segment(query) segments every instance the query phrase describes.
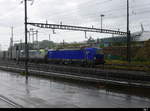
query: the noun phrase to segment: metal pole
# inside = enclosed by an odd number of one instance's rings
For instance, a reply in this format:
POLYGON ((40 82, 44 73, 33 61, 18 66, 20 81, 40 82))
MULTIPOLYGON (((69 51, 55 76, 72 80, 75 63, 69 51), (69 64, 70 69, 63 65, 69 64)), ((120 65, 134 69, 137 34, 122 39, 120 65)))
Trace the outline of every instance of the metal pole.
POLYGON ((102 14, 101 16, 101 30, 102 28, 102 14))
POLYGON ((36 39, 37 45, 37 49, 39 49, 38 37, 38 30, 36 30, 36 39))
POLYGON ((35 46, 34 45, 34 32, 32 28, 31 33, 32 31, 32 38, 33 48, 33 50, 35 46))
POLYGON ((103 19, 102 19, 104 16, 105 15, 101 14, 101 31, 102 29, 102 25, 103 19))
POLYGON ((49 43, 50 43, 49 48, 51 48, 52 44, 51 46, 50 40, 51 42, 51 35, 49 33, 49 43))
POLYGON ((130 38, 131 40, 130 36, 131 37, 130 33, 129 24, 129 0, 127 0, 127 60, 130 64, 131 60, 131 55, 130 51, 131 53, 130 49, 131 51, 131 46, 130 41, 131 43, 130 38))
POLYGON ((49 33, 49 41, 51 41, 51 35, 49 33))
POLYGON ((19 51, 19 56, 18 60, 20 61, 20 57, 22 48, 22 40, 20 40, 20 44, 19 51))
POLYGON ((31 38, 30 31, 28 31, 29 35, 29 43, 32 43, 30 42, 31 40, 30 36, 31 38))
POLYGON ((13 25, 11 28, 11 59, 12 61, 12 56, 13 44, 13 34, 14 36, 13 31, 13 25))
POLYGON ((85 30, 85 38, 87 38, 87 32, 85 30))
POLYGON ((27 36, 27 0, 24 0, 25 8, 25 68, 26 78, 26 82, 28 79, 28 43, 27 39, 28 41, 27 36))

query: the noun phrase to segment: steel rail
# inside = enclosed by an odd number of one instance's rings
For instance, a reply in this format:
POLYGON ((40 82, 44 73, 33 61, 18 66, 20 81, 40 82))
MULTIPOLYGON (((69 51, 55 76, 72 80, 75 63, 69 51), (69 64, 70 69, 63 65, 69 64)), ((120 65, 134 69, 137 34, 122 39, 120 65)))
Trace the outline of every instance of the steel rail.
MULTIPOLYGON (((52 72, 60 73, 64 73, 72 75, 72 74, 75 75, 79 75, 83 74, 83 76, 86 76, 99 77, 97 78, 102 77, 106 78, 106 77, 113 80, 118 79, 123 80, 138 81, 140 82, 144 81, 142 82, 146 81, 145 82, 149 80, 150 76, 146 73, 142 73, 142 72, 137 74, 134 72, 126 71, 128 72, 120 71, 118 73, 118 70, 110 70, 112 71, 105 70, 101 70, 85 68, 76 67, 58 66, 52 65, 52 66, 40 64, 38 66, 34 64, 29 64, 29 69, 32 70, 39 70, 49 72, 53 71, 52 72)), ((24 68, 20 66, 22 65, 13 65, 14 68, 21 68, 25 69, 24 68)), ((7 67, 12 67, 12 65, 7 65, 7 67)))
POLYGON ((0 100, 1 100, 16 108, 23 108, 23 106, 18 104, 7 98, 1 95, 0 96, 0 100))

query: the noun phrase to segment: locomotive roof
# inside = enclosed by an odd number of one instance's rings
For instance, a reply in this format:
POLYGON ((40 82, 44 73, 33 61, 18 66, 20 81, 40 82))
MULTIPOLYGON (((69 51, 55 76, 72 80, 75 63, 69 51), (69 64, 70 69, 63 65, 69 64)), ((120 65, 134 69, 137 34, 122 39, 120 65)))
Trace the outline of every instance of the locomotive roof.
POLYGON ((70 49, 51 49, 47 51, 67 51, 71 50, 69 51, 74 50, 88 50, 99 49, 103 49, 101 48, 77 48, 79 49, 76 48, 72 49, 74 48, 70 49))
POLYGON ((72 50, 82 50, 80 49, 51 49, 47 51, 59 51, 72 50))

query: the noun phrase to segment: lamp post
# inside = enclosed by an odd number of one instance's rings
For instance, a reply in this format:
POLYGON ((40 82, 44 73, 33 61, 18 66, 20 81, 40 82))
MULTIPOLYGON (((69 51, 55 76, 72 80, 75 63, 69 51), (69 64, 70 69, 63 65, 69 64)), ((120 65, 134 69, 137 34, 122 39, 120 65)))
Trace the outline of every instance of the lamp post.
POLYGON ((106 15, 103 14, 99 15, 101 16, 101 29, 102 31, 102 27, 103 17, 106 15))

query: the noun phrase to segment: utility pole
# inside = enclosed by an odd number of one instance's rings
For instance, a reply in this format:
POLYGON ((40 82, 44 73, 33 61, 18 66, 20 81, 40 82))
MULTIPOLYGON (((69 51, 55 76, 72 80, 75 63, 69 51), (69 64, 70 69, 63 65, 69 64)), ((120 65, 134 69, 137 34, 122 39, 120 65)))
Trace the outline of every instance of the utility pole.
POLYGON ((34 31, 36 32, 36 39, 37 45, 37 49, 39 49, 38 37, 38 30, 34 31))
POLYGON ((28 31, 29 39, 29 43, 31 43, 31 37, 30 39, 31 35, 29 29, 28 31))
POLYGON ((85 30, 85 39, 87 39, 87 32, 85 30))
POLYGON ((23 49, 22 39, 20 39, 20 47, 19 56, 19 60, 20 62, 21 52, 23 49))
POLYGON ((29 32, 30 34, 30 39, 32 36, 32 42, 34 45, 34 35, 33 28, 30 28, 29 32))
POLYGON ((65 45, 65 40, 63 40, 63 49, 65 45))
POLYGON ((34 33, 32 29, 32 38, 33 48, 34 50, 35 46, 34 41, 35 43, 34 37, 34 33))
POLYGON ((130 64, 131 60, 131 36, 129 26, 129 0, 127 0, 127 60, 130 64))
POLYGON ((26 80, 27 83, 28 79, 28 56, 29 58, 28 49, 28 45, 27 32, 28 32, 27 29, 27 0, 24 0, 25 10, 25 66, 26 80))
POLYGON ((11 28, 11 41, 10 46, 11 50, 10 48, 11 52, 11 56, 10 54, 11 57, 10 57, 12 61, 12 57, 13 45, 13 35, 14 37, 13 30, 13 25, 11 28))
POLYGON ((50 44, 49 48, 51 48, 51 46, 52 46, 50 42, 51 42, 51 35, 49 33, 49 42, 50 44))
POLYGON ((48 21, 46 19, 46 24, 48 24, 48 21))
POLYGON ((20 50, 22 50, 23 49, 22 44, 22 39, 20 39, 19 44, 20 44, 19 47, 20 45, 20 50))
POLYGON ((38 30, 35 31, 32 27, 29 32, 30 34, 30 39, 32 35, 32 41, 33 47, 36 45, 37 45, 37 49, 39 47, 38 38, 38 30), (36 40, 34 40, 34 38, 36 35, 36 40), (35 43, 36 43, 36 44, 35 44, 35 43))
POLYGON ((101 15, 101 31, 102 29, 102 25, 103 19, 102 18, 106 15, 102 14, 101 15))
POLYGON ((49 33, 49 41, 51 41, 51 35, 49 33))

